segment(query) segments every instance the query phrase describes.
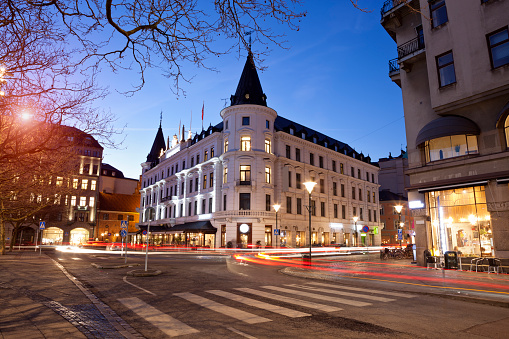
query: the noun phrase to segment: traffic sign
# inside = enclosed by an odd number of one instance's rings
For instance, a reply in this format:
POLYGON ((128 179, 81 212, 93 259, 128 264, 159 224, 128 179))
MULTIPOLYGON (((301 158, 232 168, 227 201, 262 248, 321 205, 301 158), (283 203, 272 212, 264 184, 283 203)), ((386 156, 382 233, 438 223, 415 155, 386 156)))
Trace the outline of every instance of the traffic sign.
POLYGON ((39 224, 39 228, 40 230, 44 230, 45 228, 45 223, 44 221, 40 221, 39 224))
POLYGON ((108 236, 111 236, 111 233, 108 233, 108 236))
POLYGON ((126 220, 121 220, 121 226, 119 226, 123 229, 127 229, 128 227, 128 221, 126 220))
POLYGON ((142 233, 144 235, 148 234, 147 233, 147 230, 143 230, 142 233))
POLYGON ((367 232, 369 231, 369 226, 365 225, 364 227, 363 225, 362 231, 366 233, 367 232))
POLYGON ((402 240, 403 236, 403 231, 402 229, 398 229, 397 231, 398 235, 397 233, 398 240, 402 240))
POLYGON ((126 237, 127 235, 127 230, 123 229, 120 231, 121 238, 122 237, 126 237))
POLYGON ((280 235, 280 230, 278 229, 274 229, 274 235, 280 235))

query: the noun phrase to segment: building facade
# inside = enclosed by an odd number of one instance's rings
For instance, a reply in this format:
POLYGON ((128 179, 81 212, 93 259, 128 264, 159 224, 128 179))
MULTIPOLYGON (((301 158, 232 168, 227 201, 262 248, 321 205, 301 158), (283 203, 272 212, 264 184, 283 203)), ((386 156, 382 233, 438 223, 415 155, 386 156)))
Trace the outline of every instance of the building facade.
POLYGON ((231 105, 220 112, 221 122, 192 137, 183 131, 166 142, 160 125, 152 148, 143 166, 140 213, 140 229, 146 229, 149 220, 159 242, 216 247, 282 246, 294 247, 309 246, 309 215, 307 211, 309 196, 302 183, 309 181, 317 182, 311 196, 311 241, 313 245, 380 245, 378 186, 378 167, 371 163, 370 158, 358 153, 348 145, 278 115, 274 109, 268 107, 251 54, 246 61, 235 95, 231 95, 231 105), (277 227, 280 232, 276 231, 276 213, 272 207, 279 204, 277 227), (353 216, 359 217, 354 223, 353 216))
POLYGON ((500 0, 433 0, 387 1, 383 5, 381 24, 397 44, 398 57, 389 63, 389 77, 402 88, 408 150, 409 204, 415 218, 418 262, 423 264, 423 251, 429 249, 436 255, 443 255, 445 251, 459 250, 465 255, 490 255, 505 258, 509 257, 509 55, 509 2, 500 0))

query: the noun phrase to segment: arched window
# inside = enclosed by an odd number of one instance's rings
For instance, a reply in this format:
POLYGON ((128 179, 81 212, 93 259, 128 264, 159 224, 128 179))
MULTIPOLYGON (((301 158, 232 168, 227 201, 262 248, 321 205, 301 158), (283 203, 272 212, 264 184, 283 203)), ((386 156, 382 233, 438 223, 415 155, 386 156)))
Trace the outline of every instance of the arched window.
POLYGON ((504 126, 504 130, 506 139, 506 147, 509 148, 509 115, 508 115, 505 120, 504 126))
POLYGON ((425 148, 426 162, 430 162, 450 158, 472 154, 477 154, 478 152, 477 136, 473 135, 454 135, 452 136, 447 136, 429 140, 425 142, 425 148))

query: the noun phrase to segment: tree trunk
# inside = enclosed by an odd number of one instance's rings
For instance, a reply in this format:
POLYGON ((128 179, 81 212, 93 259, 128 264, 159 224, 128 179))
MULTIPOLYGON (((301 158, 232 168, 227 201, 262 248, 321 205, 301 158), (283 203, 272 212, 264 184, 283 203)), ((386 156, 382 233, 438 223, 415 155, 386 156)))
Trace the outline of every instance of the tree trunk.
POLYGON ((3 218, 0 217, 0 255, 5 255, 5 248, 6 244, 5 239, 5 227, 3 218))
POLYGON ((19 230, 15 227, 14 229, 13 227, 11 238, 9 250, 9 252, 12 252, 13 249, 16 244, 17 238, 18 238, 19 230))

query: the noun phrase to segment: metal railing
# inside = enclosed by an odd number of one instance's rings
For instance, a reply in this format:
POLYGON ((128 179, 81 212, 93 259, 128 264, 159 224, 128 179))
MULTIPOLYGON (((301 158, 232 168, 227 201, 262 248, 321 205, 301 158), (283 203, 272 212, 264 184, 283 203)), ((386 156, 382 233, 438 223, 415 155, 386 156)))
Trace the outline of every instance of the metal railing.
POLYGON ((398 58, 394 58, 394 59, 389 60, 389 73, 398 72, 400 71, 400 66, 398 62, 398 58))
POLYGON ((233 210, 231 211, 219 211, 214 213, 214 217, 257 217, 274 218, 275 216, 275 212, 273 211, 267 211, 245 210, 233 210))
POLYGON ((398 55, 398 59, 401 59, 408 55, 425 48, 424 38, 423 36, 419 36, 397 47, 398 55))
POLYGON ((383 18, 386 13, 395 7, 402 3, 404 3, 408 0, 388 0, 383 3, 380 13, 381 11, 381 17, 383 18))

